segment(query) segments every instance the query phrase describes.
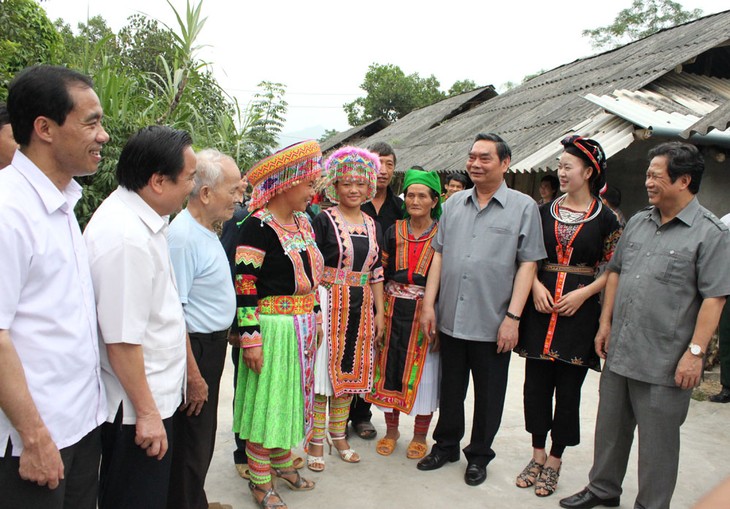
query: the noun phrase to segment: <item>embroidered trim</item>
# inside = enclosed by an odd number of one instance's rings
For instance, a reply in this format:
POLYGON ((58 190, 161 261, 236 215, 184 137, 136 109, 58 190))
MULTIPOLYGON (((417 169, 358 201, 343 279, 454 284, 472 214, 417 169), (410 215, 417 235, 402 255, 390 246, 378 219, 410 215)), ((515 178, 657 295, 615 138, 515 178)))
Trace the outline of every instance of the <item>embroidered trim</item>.
POLYGON ((255 268, 260 268, 263 263, 266 252, 251 246, 242 245, 236 247, 235 260, 236 265, 242 264, 251 265, 255 268))
POLYGON ((257 310, 259 314, 278 315, 299 315, 313 312, 316 301, 315 295, 312 293, 305 295, 295 295, 269 296, 259 300, 257 310))

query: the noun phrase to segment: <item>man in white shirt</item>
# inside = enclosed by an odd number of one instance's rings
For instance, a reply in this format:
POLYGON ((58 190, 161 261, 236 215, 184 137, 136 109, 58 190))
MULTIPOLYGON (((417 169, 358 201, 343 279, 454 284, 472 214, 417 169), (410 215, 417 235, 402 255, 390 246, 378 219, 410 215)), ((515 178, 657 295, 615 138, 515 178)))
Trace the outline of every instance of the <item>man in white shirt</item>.
POLYGON ((73 208, 81 196, 81 187, 72 177, 96 173, 102 146, 110 139, 101 124, 103 109, 88 77, 62 67, 34 66, 19 73, 9 87, 8 108, 13 131, 20 146, 9 166, 0 173, 0 354, 0 507, 31 509, 95 509, 100 448, 100 426, 106 416, 106 405, 100 372, 95 306, 86 250, 73 208))
POLYGON ((172 437, 172 415, 181 403, 184 389, 186 356, 185 322, 170 261, 167 241, 168 215, 179 211, 193 187, 196 161, 190 136, 185 132, 162 126, 150 126, 131 136, 121 153, 117 167, 118 188, 104 200, 92 217, 84 233, 88 250, 98 318, 100 338, 106 346, 101 349, 102 375, 106 386, 108 405, 107 422, 102 425, 102 457, 100 475, 99 508, 161 509, 165 508, 170 475, 171 455, 166 453, 172 437))
MULTIPOLYGON (((234 160, 215 150, 209 149, 196 153, 197 163, 194 187, 186 207, 171 223, 168 235, 170 253, 188 331, 187 374, 187 401, 175 413, 173 419, 174 438, 172 451, 172 472, 167 505, 168 509, 208 509, 209 505, 204 489, 205 480, 214 450, 217 421, 219 386, 226 355, 228 335, 236 311, 236 298, 228 260, 214 227, 231 218, 240 194, 241 174, 234 160)), ((230 509, 228 505, 210 505, 230 509)))

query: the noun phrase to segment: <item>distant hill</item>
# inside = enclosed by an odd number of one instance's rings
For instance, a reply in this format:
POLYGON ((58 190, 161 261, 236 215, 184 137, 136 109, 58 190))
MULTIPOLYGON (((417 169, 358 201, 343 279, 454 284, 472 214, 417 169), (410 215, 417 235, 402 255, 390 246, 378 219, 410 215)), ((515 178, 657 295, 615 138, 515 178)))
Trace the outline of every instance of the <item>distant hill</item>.
POLYGON ((284 132, 279 135, 279 149, 301 141, 312 139, 317 140, 323 135, 327 128, 319 125, 296 131, 284 132))

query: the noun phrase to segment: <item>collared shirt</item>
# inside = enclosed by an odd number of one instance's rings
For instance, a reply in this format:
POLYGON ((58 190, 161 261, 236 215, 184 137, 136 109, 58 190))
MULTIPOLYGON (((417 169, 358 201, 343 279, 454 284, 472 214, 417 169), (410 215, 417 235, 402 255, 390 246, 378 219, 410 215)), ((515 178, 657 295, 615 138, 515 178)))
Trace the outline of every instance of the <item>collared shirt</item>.
POLYGON ((386 197, 379 211, 376 214, 375 207, 371 201, 361 205, 361 210, 373 218, 380 226, 380 231, 384 232, 398 220, 404 218, 403 204, 403 200, 394 194, 389 185, 386 189, 386 197))
POLYGON ((670 386, 675 386, 674 378, 677 365, 691 340, 702 301, 707 298, 730 295, 730 235, 726 226, 699 203, 696 197, 674 218, 662 226, 659 211, 653 207, 640 211, 629 220, 607 269, 620 275, 618 288, 614 304, 612 328, 606 367, 617 374, 648 383, 670 386))
MULTIPOLYGON (((29 391, 44 423, 59 450, 73 445, 106 419, 106 404, 101 377, 94 297, 86 250, 73 209, 81 194, 81 188, 73 179, 62 192, 51 182, 41 170, 20 151, 16 151, 12 164, 0 173, 0 325, 0 329, 7 330, 23 367, 29 391)), ((13 444, 12 455, 17 456, 23 451, 22 441, 5 414, 0 410, 0 456, 4 455, 8 436, 13 444)))
POLYGON ((230 327, 235 314, 236 298, 228 260, 222 244, 214 232, 204 227, 193 218, 186 208, 171 222, 168 234, 169 247, 180 299, 182 303, 188 332, 207 333, 222 331, 230 327))
MULTIPOLYGON (((162 418, 170 418, 182 400, 186 368, 186 347, 185 322, 170 260, 167 239, 167 219, 160 216, 136 193, 120 187, 104 200, 92 217, 84 233, 89 255, 93 283, 95 289, 100 338, 105 344, 122 343, 142 345, 144 354, 144 367, 150 389, 162 418)), ((123 424, 134 424, 137 420, 135 410, 109 363, 106 348, 101 348, 102 373, 107 390, 108 410, 107 420, 112 423, 121 401, 123 405, 123 424)))
POLYGON ((440 330, 453 337, 469 340, 495 342, 498 330, 505 316, 512 294, 514 279, 519 263, 543 260, 546 256, 538 207, 532 198, 520 192, 511 189, 503 182, 485 207, 480 209, 475 188, 458 192, 444 203, 438 231, 433 243, 434 249, 442 254, 442 263, 437 313, 440 330))

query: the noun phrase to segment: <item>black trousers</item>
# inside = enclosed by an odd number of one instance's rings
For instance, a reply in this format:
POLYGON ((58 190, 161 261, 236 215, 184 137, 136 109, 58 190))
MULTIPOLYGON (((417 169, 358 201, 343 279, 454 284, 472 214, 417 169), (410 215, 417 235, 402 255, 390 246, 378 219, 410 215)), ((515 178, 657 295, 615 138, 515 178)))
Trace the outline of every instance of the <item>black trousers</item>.
MULTIPOLYGON (((248 464, 248 459, 246 453, 246 440, 241 439, 238 434, 234 432, 234 439, 236 446, 233 454, 234 460, 234 464, 248 464)), ((234 347, 232 349, 231 355, 234 367, 234 374, 233 378, 234 390, 234 400, 231 408, 235 407, 235 392, 237 385, 239 361, 240 361, 240 348, 234 347)))
POLYGON ((174 446, 172 417, 162 420, 168 439, 168 451, 161 460, 147 456, 146 451, 135 444, 136 425, 122 425, 122 406, 120 405, 114 422, 102 424, 102 456, 99 480, 99 509, 164 509, 166 505, 170 475, 171 451, 174 446))
POLYGON ((98 471, 101 451, 100 428, 96 428, 90 432, 77 443, 59 450, 64 467, 64 479, 60 481, 59 486, 52 490, 45 486, 21 479, 19 473, 19 457, 11 456, 12 447, 9 439, 4 457, 0 458, 0 509, 95 509, 98 485, 98 471))
POLYGON ((203 406, 199 415, 188 416, 184 411, 177 410, 173 416, 174 446, 171 451, 172 457, 170 484, 167 503, 168 509, 208 509, 208 502, 204 489, 205 479, 213 456, 217 426, 217 412, 219 397, 220 381, 224 367, 227 347, 227 331, 223 339, 212 339, 209 335, 189 334, 192 352, 202 376, 208 385, 208 400, 203 406))
POLYGON ((463 450, 469 463, 486 466, 496 455, 491 446, 501 423, 506 390, 511 352, 497 353, 496 343, 463 340, 440 333, 441 371, 439 419, 433 434, 435 442, 432 451, 448 455, 457 453, 465 431, 464 402, 468 388, 470 371, 474 386, 474 409, 470 444, 463 450))
POLYGON ((523 393, 525 424, 527 431, 532 434, 544 436, 551 432, 552 443, 567 446, 574 446, 580 443, 580 411, 581 389, 589 368, 563 362, 534 359, 526 359, 523 393), (555 402, 555 407, 553 412, 553 395, 555 402))
POLYGON ((353 425, 357 425, 358 423, 371 421, 372 417, 372 413, 371 408, 372 404, 356 394, 352 399, 348 419, 353 425))

